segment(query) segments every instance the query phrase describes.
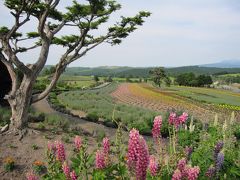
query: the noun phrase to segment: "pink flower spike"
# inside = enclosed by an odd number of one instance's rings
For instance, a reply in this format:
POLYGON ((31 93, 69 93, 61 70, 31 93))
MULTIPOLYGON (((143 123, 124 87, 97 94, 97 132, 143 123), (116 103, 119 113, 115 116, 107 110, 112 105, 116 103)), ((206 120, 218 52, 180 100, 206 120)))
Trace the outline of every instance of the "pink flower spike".
POLYGON ((181 172, 183 172, 187 163, 187 161, 184 157, 183 159, 179 160, 177 167, 181 172))
POLYGON ((71 180, 77 180, 77 176, 74 170, 70 173, 70 176, 71 180))
POLYGON ((177 169, 176 169, 173 174, 172 179, 173 180, 181 180, 182 179, 182 175, 180 171, 177 169))
POLYGON ((74 139, 75 148, 79 153, 82 143, 82 141, 80 136, 76 136, 74 139))
POLYGON ((66 162, 64 162, 62 166, 62 169, 66 177, 66 179, 69 179, 70 177, 70 169, 66 162))
POLYGON ((106 137, 105 137, 102 142, 103 150, 104 153, 107 154, 109 153, 110 149, 110 140, 106 137))
POLYGON ((149 155, 148 148, 146 142, 143 137, 139 135, 139 133, 136 129, 132 129, 130 132, 129 137, 128 148, 127 161, 128 167, 129 169, 134 171, 136 175, 136 179, 139 180, 146 179, 146 174, 147 168, 149 164, 149 155))
POLYGON ((179 122, 182 124, 184 124, 188 118, 188 114, 186 112, 182 112, 184 113, 180 116, 179 117, 179 122))
POLYGON ((170 125, 174 125, 177 119, 177 117, 176 113, 171 112, 169 116, 169 123, 170 125))
POLYGON ((39 178, 31 171, 32 172, 28 172, 26 175, 27 180, 38 180, 39 178))
POLYGON ((105 158, 105 153, 103 151, 99 150, 96 152, 95 163, 95 165, 97 169, 104 169, 106 167, 105 158))
POLYGON ((154 119, 154 121, 152 131, 153 138, 156 140, 159 138, 160 138, 161 132, 162 121, 162 117, 160 116, 156 116, 154 119))
POLYGON ((187 176, 188 180, 196 180, 198 177, 200 170, 201 169, 197 166, 191 168, 189 168, 187 172, 187 176))
POLYGON ((65 151, 64 144, 62 142, 58 141, 55 142, 56 146, 56 154, 57 152, 56 156, 57 154, 57 159, 62 162, 64 162, 66 159, 65 151))
POLYGON ((157 175, 158 168, 158 164, 155 157, 154 156, 150 156, 149 167, 150 173, 152 177, 153 175, 153 177, 157 175))

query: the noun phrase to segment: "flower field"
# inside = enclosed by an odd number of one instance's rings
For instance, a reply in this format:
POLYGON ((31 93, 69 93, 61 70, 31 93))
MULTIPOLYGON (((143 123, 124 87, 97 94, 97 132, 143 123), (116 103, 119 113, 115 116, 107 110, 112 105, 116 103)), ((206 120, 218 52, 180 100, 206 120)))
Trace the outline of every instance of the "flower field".
MULTIPOLYGON (((172 111, 167 119, 169 128, 169 143, 164 143, 161 132, 163 120, 161 115, 156 116, 153 120, 152 135, 153 138, 147 139, 140 135, 138 129, 131 129, 126 144, 124 142, 121 124, 118 127, 115 140, 105 136, 94 150, 89 151, 89 143, 80 136, 76 135, 73 139, 72 148, 73 153, 69 156, 62 141, 58 140, 54 142, 49 141, 46 149, 47 163, 35 162, 32 170, 25 174, 28 180, 47 179, 71 180, 90 179, 96 180, 103 179, 123 179, 150 180, 154 179, 175 180, 197 180, 220 179, 231 179, 236 180, 240 178, 239 139, 239 126, 233 112, 229 122, 225 120, 224 124, 218 122, 217 120, 206 128, 202 128, 191 121, 189 126, 190 119, 185 111, 180 116, 172 111), (46 168, 45 172, 39 171, 39 167, 46 168)), ((9 161, 4 163, 9 166, 9 161)))
MULTIPOLYGON (((156 111, 166 111, 173 110, 182 111, 186 111, 191 114, 194 114, 195 117, 205 120, 213 117, 216 113, 225 114, 229 114, 233 110, 239 111, 240 103, 240 95, 238 94, 220 90, 203 88, 179 87, 172 87, 163 89, 159 89, 147 84, 127 83, 123 83, 111 94, 117 101, 128 104, 145 108, 156 111), (223 105, 228 104, 230 105, 223 105)), ((236 113, 239 114, 239 112, 236 113)))

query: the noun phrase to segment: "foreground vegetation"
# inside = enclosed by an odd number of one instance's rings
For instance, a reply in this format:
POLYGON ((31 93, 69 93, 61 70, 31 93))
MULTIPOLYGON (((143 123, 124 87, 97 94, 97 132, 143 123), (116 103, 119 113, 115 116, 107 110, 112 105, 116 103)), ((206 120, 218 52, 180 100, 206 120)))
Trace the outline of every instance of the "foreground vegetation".
POLYGON ((88 143, 78 136, 74 137, 74 152, 71 158, 66 156, 64 145, 61 141, 53 142, 49 142, 47 149, 47 156, 48 164, 40 169, 41 163, 34 166, 34 170, 26 174, 28 179, 36 179, 39 175, 44 179, 69 179, 73 180, 80 179, 129 179, 134 177, 139 180, 150 179, 165 179, 180 180, 186 179, 190 180, 203 179, 240 179, 240 150, 240 124, 236 120, 234 114, 222 123, 219 122, 217 118, 209 123, 208 126, 196 124, 190 119, 186 113, 178 115, 170 112, 170 116, 166 119, 168 122, 170 138, 168 143, 164 143, 160 133, 162 126, 162 116, 155 117, 152 128, 153 139, 146 142, 146 140, 140 135, 136 129, 132 129, 129 134, 128 147, 123 142, 122 129, 119 125, 116 135, 116 140, 111 142, 108 137, 104 138, 95 151, 88 152, 88 143), (41 169, 46 168, 48 172, 41 171, 41 169), (150 143, 154 146, 146 145, 150 143))

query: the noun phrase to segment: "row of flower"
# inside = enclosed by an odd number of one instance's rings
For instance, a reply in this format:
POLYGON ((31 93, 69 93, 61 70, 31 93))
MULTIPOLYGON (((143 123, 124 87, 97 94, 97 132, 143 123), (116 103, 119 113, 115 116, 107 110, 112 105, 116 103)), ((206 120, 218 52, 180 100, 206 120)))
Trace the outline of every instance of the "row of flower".
POLYGON ((139 133, 137 129, 132 129, 129 134, 128 147, 123 143, 123 132, 120 125, 117 129, 115 142, 111 142, 109 138, 105 137, 95 152, 89 153, 87 146, 87 142, 77 135, 74 139, 74 157, 67 159, 64 144, 59 141, 53 143, 49 142, 47 150, 48 163, 46 172, 41 173, 34 171, 27 173, 27 180, 34 180, 38 179, 37 172, 44 179, 65 179, 69 180, 84 179, 135 179, 139 180, 152 179, 165 179, 180 180, 186 179, 190 180, 203 179, 236 179, 240 178, 240 162, 239 142, 234 135, 234 124, 237 124, 233 116, 229 121, 225 121, 222 125, 217 119, 207 127, 205 126, 201 129, 195 129, 192 120, 189 126, 186 125, 189 118, 187 113, 184 113, 179 116, 175 113, 171 113, 168 120, 170 125, 169 130, 170 137, 167 141, 161 137, 162 116, 155 117, 152 130, 152 140, 153 148, 150 148, 149 143, 139 133), (191 145, 186 147, 181 146, 179 133, 182 131, 201 134, 201 138, 191 145))

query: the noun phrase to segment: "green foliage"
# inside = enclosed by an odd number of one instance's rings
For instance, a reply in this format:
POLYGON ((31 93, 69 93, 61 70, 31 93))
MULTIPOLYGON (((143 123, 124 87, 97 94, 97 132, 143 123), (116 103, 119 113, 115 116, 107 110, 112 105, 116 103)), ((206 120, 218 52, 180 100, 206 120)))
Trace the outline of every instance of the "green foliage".
POLYGON ((176 82, 181 86, 190 86, 201 87, 205 85, 209 85, 213 83, 211 76, 205 75, 203 75, 195 76, 195 74, 191 72, 192 73, 185 73, 181 74, 176 77, 176 82))
POLYGON ((86 117, 87 119, 88 120, 93 122, 97 122, 99 118, 96 112, 90 112, 92 113, 88 113, 86 117))
POLYGON ((62 130, 67 131, 69 127, 70 124, 68 120, 65 120, 67 119, 59 115, 55 114, 49 114, 45 116, 47 117, 46 118, 44 122, 46 124, 57 128, 61 128, 62 130))
POLYGON ((162 67, 158 67, 160 68, 156 68, 152 70, 149 72, 152 77, 153 82, 160 87, 163 80, 165 80, 166 83, 169 87, 170 85, 170 80, 167 76, 165 69, 162 67))

